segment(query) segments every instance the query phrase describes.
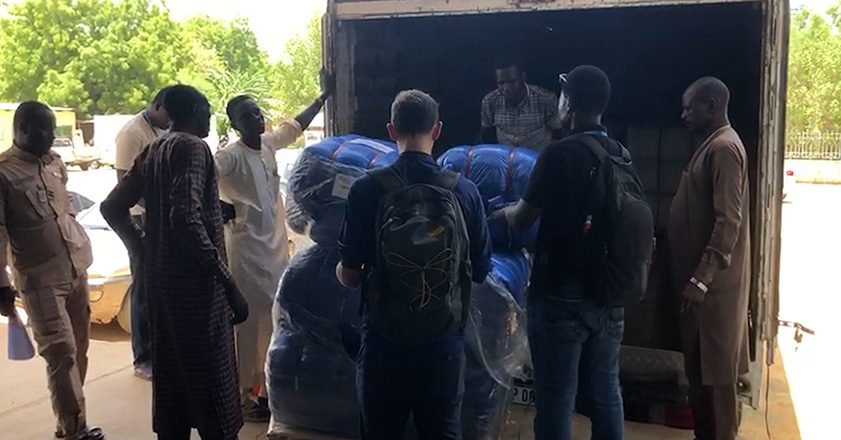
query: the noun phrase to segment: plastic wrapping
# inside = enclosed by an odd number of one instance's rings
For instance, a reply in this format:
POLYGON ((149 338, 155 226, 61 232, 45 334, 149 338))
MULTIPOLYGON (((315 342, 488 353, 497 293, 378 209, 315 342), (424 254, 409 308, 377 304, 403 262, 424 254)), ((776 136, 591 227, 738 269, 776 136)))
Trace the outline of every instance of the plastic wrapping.
POLYGON ((442 155, 438 161, 441 166, 461 173, 477 185, 484 200, 488 201, 498 196, 503 196, 504 201, 511 202, 519 200, 526 191, 530 177, 538 156, 536 152, 526 149, 509 147, 502 145, 480 145, 476 146, 464 146, 451 148, 442 155))
POLYGON ((523 379, 528 356, 525 316, 525 293, 529 272, 529 262, 523 252, 516 250, 492 254, 492 270, 485 282, 474 285, 470 322, 466 331, 468 350, 464 398, 462 412, 464 439, 489 440, 498 438, 511 397, 511 387, 515 378, 523 379))
POLYGON ((355 335, 362 321, 359 315, 360 290, 343 287, 335 278, 335 267, 339 260, 338 247, 326 248, 316 245, 294 255, 280 283, 273 311, 275 322, 274 336, 268 353, 266 373, 273 427, 280 424, 329 432, 350 436, 358 436, 358 411, 355 384, 355 361, 344 344, 342 335, 349 326, 355 335))
MULTIPOLYGON (((451 148, 438 159, 438 163, 445 168, 458 172, 475 183, 485 203, 486 212, 490 213, 520 200, 525 193, 539 154, 531 150, 500 145, 477 145, 451 148)), ((527 231, 515 232, 501 220, 489 222, 489 230, 495 250, 531 246, 535 241, 540 221, 527 231)))
MULTIPOLYGON (((274 309, 276 327, 267 362, 266 372, 272 418, 270 433, 279 431, 280 424, 301 429, 322 431, 358 438, 358 410, 355 386, 355 358, 359 347, 361 319, 359 315, 360 290, 342 287, 335 278, 335 267, 340 258, 338 248, 315 245, 293 256, 281 282, 274 309)), ((514 376, 518 377, 527 354, 524 314, 520 306, 528 275, 528 261, 521 251, 493 255, 493 272, 484 283, 474 285, 474 298, 470 321, 466 330, 467 350, 466 391, 462 414, 465 440, 489 440, 497 437, 509 400, 509 391, 514 376)))
POLYGON ((338 137, 332 137, 308 147, 302 152, 289 177, 289 196, 286 203, 286 213, 287 223, 294 232, 301 234, 308 234, 313 241, 324 246, 334 246, 340 233, 344 218, 347 193, 352 183, 370 169, 387 166, 393 163, 399 155, 396 144, 353 135, 338 137))

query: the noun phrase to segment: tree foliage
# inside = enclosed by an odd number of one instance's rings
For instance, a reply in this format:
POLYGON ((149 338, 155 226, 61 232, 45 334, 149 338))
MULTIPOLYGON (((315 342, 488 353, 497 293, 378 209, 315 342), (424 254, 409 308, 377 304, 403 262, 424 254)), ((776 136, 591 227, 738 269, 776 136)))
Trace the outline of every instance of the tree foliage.
POLYGON ((841 127, 841 36, 838 26, 841 22, 841 15, 838 6, 829 11, 827 17, 804 9, 792 17, 791 36, 789 51, 789 73, 787 103, 787 126, 789 132, 826 131, 838 131, 841 127))
POLYGON ((206 15, 198 15, 187 20, 184 24, 184 31, 189 38, 198 42, 203 47, 211 50, 222 63, 225 69, 236 72, 267 72, 269 67, 268 55, 259 46, 257 40, 246 19, 238 18, 226 23, 224 21, 212 18, 206 15))
POLYGON ((159 0, 26 0, 9 4, 0 0, 3 12, 0 16, 0 101, 19 101, 37 99, 52 105, 74 107, 81 118, 101 114, 133 113, 141 110, 160 87, 179 82, 193 85, 207 95, 218 118, 220 136, 228 133, 225 105, 230 98, 239 94, 251 94, 258 98, 269 116, 277 113, 292 116, 310 103, 319 94, 318 73, 320 66, 320 21, 315 16, 306 31, 287 43, 285 60, 272 64, 260 46, 246 19, 238 18, 227 22, 199 14, 182 22, 174 21, 159 0))
POLYGON ((66 105, 76 107, 81 116, 139 111, 156 90, 175 81, 178 73, 191 61, 184 50, 185 40, 178 24, 171 19, 167 11, 148 0, 128 0, 117 2, 106 0, 28 0, 11 6, 7 12, 11 17, 0 20, 0 64, 4 69, 0 86, 0 99, 15 101, 38 99, 54 105, 66 105))
POLYGON ((276 85, 276 95, 279 99, 278 109, 283 115, 291 116, 299 112, 313 101, 320 94, 319 73, 322 65, 321 56, 321 25, 320 16, 314 16, 308 24, 305 31, 289 41, 286 46, 286 58, 278 63, 274 69, 274 81, 276 85))

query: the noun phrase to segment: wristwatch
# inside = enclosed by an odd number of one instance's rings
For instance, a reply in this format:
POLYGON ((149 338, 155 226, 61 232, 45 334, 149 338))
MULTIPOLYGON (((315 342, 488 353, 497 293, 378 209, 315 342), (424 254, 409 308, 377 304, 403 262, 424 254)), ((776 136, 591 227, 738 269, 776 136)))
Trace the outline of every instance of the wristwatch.
POLYGON ((695 276, 691 277, 689 281, 705 294, 709 291, 708 286, 707 286, 702 282, 695 277, 693 277, 695 276))

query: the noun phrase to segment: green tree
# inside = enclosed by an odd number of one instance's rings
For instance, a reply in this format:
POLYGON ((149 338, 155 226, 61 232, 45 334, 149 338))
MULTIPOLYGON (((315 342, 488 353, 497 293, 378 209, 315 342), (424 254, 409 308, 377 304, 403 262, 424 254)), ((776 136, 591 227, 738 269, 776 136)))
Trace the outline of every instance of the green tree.
POLYGON ((789 51, 789 73, 787 103, 787 127, 789 132, 822 131, 837 131, 841 126, 841 35, 838 28, 839 20, 838 8, 834 8, 830 13, 831 22, 821 15, 804 10, 792 17, 791 36, 789 51))
POLYGON ((0 85, 0 99, 15 101, 37 99, 56 105, 73 105, 82 117, 96 114, 129 113, 139 111, 159 87, 175 82, 178 74, 191 62, 179 24, 171 19, 168 12, 148 0, 125 0, 118 2, 107 0, 29 0, 10 6, 8 13, 11 17, 0 20, 0 65, 4 66, 3 79, 0 85))
POLYGON ((288 117, 295 115, 312 102, 320 94, 319 73, 322 65, 321 26, 320 16, 316 15, 310 20, 305 31, 288 41, 285 50, 286 58, 274 65, 273 80, 275 87, 275 95, 278 100, 278 109, 281 114, 288 117))
POLYGON ((255 35, 244 18, 238 18, 228 22, 212 18, 206 15, 198 15, 187 20, 184 24, 184 30, 189 39, 193 39, 197 41, 204 47, 216 54, 227 70, 241 73, 248 72, 267 72, 270 66, 266 52, 260 49, 255 35))

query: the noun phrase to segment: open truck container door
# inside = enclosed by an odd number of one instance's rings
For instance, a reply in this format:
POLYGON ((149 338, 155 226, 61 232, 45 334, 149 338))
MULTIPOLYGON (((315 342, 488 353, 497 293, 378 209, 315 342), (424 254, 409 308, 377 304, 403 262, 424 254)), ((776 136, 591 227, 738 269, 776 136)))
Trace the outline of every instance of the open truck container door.
MULTIPOLYGON (((763 363, 771 361, 777 329, 778 292, 789 8, 786 0, 329 0, 324 32, 325 64, 337 74, 337 95, 328 102, 326 127, 330 135, 352 133, 385 138, 391 100, 399 90, 419 87, 440 101, 444 132, 436 147, 436 155, 452 146, 474 143, 480 128, 479 109, 482 97, 494 88, 493 61, 500 51, 514 51, 523 59, 529 82, 558 92, 558 74, 584 63, 603 67, 613 82, 613 98, 604 119, 613 136, 629 147, 655 213, 659 250, 665 248, 665 230, 670 203, 694 146, 701 140, 692 138, 680 121, 682 92, 693 80, 710 75, 723 79, 732 89, 731 121, 744 140, 750 161, 752 264, 749 321, 751 372, 740 382, 740 394, 753 406, 758 407, 763 363)), ((626 334, 621 358, 623 390, 652 399, 685 399, 685 381, 677 331, 677 301, 679 297, 665 280, 664 264, 654 269, 648 293, 642 303, 626 309, 626 334)))

